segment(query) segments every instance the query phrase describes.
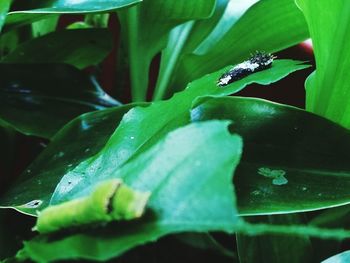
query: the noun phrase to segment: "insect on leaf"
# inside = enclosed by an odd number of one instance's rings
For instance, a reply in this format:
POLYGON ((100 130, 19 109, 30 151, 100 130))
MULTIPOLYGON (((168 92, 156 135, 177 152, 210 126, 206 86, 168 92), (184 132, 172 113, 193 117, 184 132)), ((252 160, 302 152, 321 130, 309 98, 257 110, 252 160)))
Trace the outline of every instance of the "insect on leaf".
POLYGON ((48 233, 57 231, 63 229, 90 224, 96 224, 118 220, 129 220, 141 217, 145 210, 146 205, 150 196, 150 192, 140 192, 128 187, 119 178, 105 181, 98 185, 92 194, 86 197, 76 199, 57 205, 51 206, 43 210, 39 215, 36 225, 34 229, 41 233, 48 233))

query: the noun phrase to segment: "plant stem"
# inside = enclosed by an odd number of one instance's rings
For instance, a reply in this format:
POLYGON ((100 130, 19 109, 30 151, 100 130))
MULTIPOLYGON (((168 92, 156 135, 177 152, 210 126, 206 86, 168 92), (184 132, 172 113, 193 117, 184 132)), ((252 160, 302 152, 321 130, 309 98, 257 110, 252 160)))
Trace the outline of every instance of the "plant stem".
POLYGON ((125 29, 124 36, 126 38, 128 49, 130 65, 130 76, 132 97, 132 101, 146 101, 146 96, 148 84, 148 72, 150 61, 148 54, 142 47, 142 40, 140 40, 139 29, 139 8, 136 6, 129 8, 126 12, 126 16, 122 16, 122 19, 125 19, 124 23, 126 27, 125 29))
POLYGON ((169 37, 168 45, 162 53, 162 59, 161 63, 159 76, 155 90, 153 100, 161 100, 167 92, 167 89, 173 73, 179 59, 182 50, 194 25, 194 21, 191 21, 174 28, 169 37))

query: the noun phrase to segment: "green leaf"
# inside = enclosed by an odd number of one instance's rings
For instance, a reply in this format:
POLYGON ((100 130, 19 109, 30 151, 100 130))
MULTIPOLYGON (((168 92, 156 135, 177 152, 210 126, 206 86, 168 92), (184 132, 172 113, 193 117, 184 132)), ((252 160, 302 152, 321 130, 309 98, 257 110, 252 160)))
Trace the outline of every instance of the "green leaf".
POLYGON ((287 48, 300 42, 308 37, 307 25, 301 12, 296 6, 293 0, 264 0, 258 2, 249 9, 230 29, 217 43, 204 51, 198 50, 181 58, 181 63, 175 73, 174 81, 171 85, 178 89, 184 87, 186 83, 203 75, 216 70, 227 64, 234 63, 241 61, 257 50, 269 52, 275 52, 287 48))
POLYGON ((329 258, 321 262, 322 263, 346 263, 350 261, 350 251, 348 250, 346 251, 345 251, 329 258))
POLYGON ((9 10, 12 0, 2 0, 0 3, 0 33, 1 31, 3 26, 5 22, 7 13, 9 10))
POLYGON ((22 175, 15 185, 15 187, 6 194, 2 196, 1 201, 2 208, 5 207, 16 208, 16 205, 22 206, 36 200, 40 200, 40 206, 34 207, 30 212, 30 208, 25 209, 25 213, 36 215, 36 210, 48 206, 52 195, 63 174, 65 174, 75 166, 87 158, 97 153, 104 145, 113 132, 125 113, 135 105, 130 104, 125 106, 118 107, 85 114, 80 116, 69 123, 52 138, 52 141, 44 151, 22 175))
MULTIPOLYGON (((122 165, 151 147, 169 132, 190 122, 190 110, 193 100, 198 97, 210 94, 220 97, 237 92, 249 84, 256 83, 267 85, 282 78, 291 72, 305 68, 306 66, 297 61, 285 60, 276 60, 271 68, 255 73, 222 88, 217 86, 218 78, 231 67, 226 68, 208 75, 191 83, 185 91, 177 94, 170 100, 153 103, 146 107, 135 107, 126 114, 115 132, 111 135, 112 131, 108 132, 109 141, 106 137, 99 135, 101 131, 89 128, 90 121, 95 122, 100 113, 84 115, 82 119, 70 124, 54 138, 54 142, 44 151, 37 161, 28 168, 32 174, 24 173, 20 182, 0 199, 0 205, 8 207, 16 207, 27 203, 33 200, 45 200, 39 210, 49 206, 50 198, 53 205, 73 197, 75 191, 80 192, 80 189, 75 189, 75 185, 85 185, 84 181, 89 182, 109 177, 122 165), (92 142, 95 142, 94 155, 84 153, 84 149, 91 147, 92 142), (64 158, 57 159, 57 154, 61 152, 69 152, 64 158), (63 183, 56 188, 61 179, 63 183), (55 195, 51 197, 56 187, 55 195), (43 184, 46 189, 41 190, 43 184), (24 195, 24 189, 28 189, 24 195)), ((36 215, 36 209, 26 213, 36 215)))
POLYGON ((37 37, 50 33, 56 30, 57 25, 58 23, 59 17, 58 15, 56 16, 51 16, 45 19, 35 22, 32 23, 32 34, 34 38, 37 37))
POLYGON ((71 0, 63 0, 41 1, 28 0, 28 1, 21 2, 17 1, 14 11, 9 12, 6 23, 6 27, 9 31, 9 29, 31 23, 51 16, 55 16, 58 14, 74 14, 95 13, 108 12, 133 5, 138 3, 143 0, 119 0, 115 1, 103 0, 81 0, 77 1, 71 0))
POLYGON ((124 116, 123 120, 118 128, 98 155, 80 164, 73 170, 65 175, 62 180, 63 184, 57 187, 51 201, 54 205, 57 202, 67 201, 61 196, 60 189, 64 189, 64 196, 70 197, 74 195, 74 191, 80 191, 74 188, 74 184, 81 184, 79 175, 83 175, 83 180, 96 180, 96 168, 99 172, 99 178, 104 178, 108 177, 121 165, 138 155, 142 153, 170 131, 188 123, 189 119, 189 111, 195 98, 208 94, 215 96, 225 96, 237 92, 250 83, 268 84, 275 80, 279 79, 293 68, 293 70, 306 67, 303 65, 298 65, 298 62, 286 60, 275 61, 275 71, 271 68, 264 71, 258 72, 223 88, 217 86, 217 80, 227 69, 216 72, 206 76, 190 84, 185 91, 177 94, 171 100, 154 103, 145 108, 134 108, 124 116), (75 182, 67 188, 66 182, 75 182), (109 165, 113 162, 113 166, 109 165))
POLYGON ((348 99, 350 92, 350 78, 348 71, 350 64, 350 52, 346 41, 350 36, 350 12, 347 11, 350 9, 350 2, 345 0, 333 2, 325 0, 318 1, 298 0, 297 3, 303 11, 307 21, 312 39, 314 51, 316 59, 316 71, 310 77, 306 84, 307 96, 307 109, 313 112, 330 119, 342 125, 347 128, 350 128, 350 109, 348 99))
POLYGON ((19 40, 19 34, 18 30, 14 30, 9 32, 1 34, 0 37, 0 60, 5 56, 13 51, 14 51, 18 44, 19 40))
POLYGON ((350 203, 350 195, 348 190, 350 186, 350 166, 349 162, 350 132, 336 124, 318 116, 299 109, 258 99, 248 98, 233 98, 208 99, 192 110, 192 121, 199 121, 215 119, 226 119, 234 121, 233 131, 241 135, 245 143, 243 156, 235 176, 235 185, 237 190, 238 208, 241 215, 258 215, 307 211, 338 206, 350 203), (286 180, 285 184, 280 184, 262 172, 263 168, 278 172, 282 171, 286 180))
POLYGON ((78 29, 74 30, 66 30, 54 32, 28 41, 19 46, 12 52, 3 58, 1 62, 6 63, 65 63, 73 65, 81 69, 100 62, 105 58, 112 48, 112 40, 110 32, 105 29, 78 29))
MULTIPOLYGON (((239 263, 249 263, 262 262, 277 263, 281 262, 288 263, 313 262, 313 251, 312 244, 308 236, 273 235, 249 236, 239 233, 237 236, 237 247, 239 255, 239 263)), ((263 222, 271 224, 293 225, 302 223, 301 216, 297 214, 290 214, 286 215, 278 215, 262 217, 248 217, 245 219, 252 223, 263 222)))
POLYGON ((239 18, 256 0, 241 1, 218 0, 213 14, 209 19, 194 21, 181 25, 173 29, 170 33, 166 48, 162 52, 160 69, 154 94, 154 99, 158 100, 163 98, 166 93, 170 83, 176 77, 174 73, 183 56, 199 50, 203 52, 216 44, 235 23, 239 18))
POLYGON ((122 26, 123 38, 128 48, 128 52, 130 63, 132 93, 134 101, 145 101, 147 92, 149 67, 154 56, 164 48, 171 29, 178 25, 190 20, 208 18, 211 14, 215 4, 215 0, 179 0, 175 2, 171 0, 147 0, 136 6, 119 12, 120 21, 122 26))
POLYGON ((127 224, 122 227, 110 225, 105 230, 91 231, 85 233, 72 235, 58 240, 49 240, 47 236, 41 236, 31 241, 25 243, 24 249, 21 253, 36 261, 50 261, 77 258, 100 260, 106 260, 119 255, 127 250, 150 241, 154 241, 164 235, 177 232, 194 231, 198 232, 217 231, 225 231, 231 233, 235 230, 235 225, 240 222, 236 215, 234 191, 231 181, 234 168, 238 164, 241 152, 242 143, 239 137, 235 135, 230 135, 227 129, 229 122, 225 121, 211 121, 201 123, 191 124, 170 133, 153 147, 124 166, 112 177, 120 177, 133 188, 153 192, 149 201, 149 209, 152 213, 147 217, 135 224, 127 224))
POLYGON ((37 136, 46 138, 50 138, 65 124, 77 116, 86 112, 103 109, 107 107, 121 105, 110 97, 91 79, 87 75, 73 67, 68 65, 60 64, 0 64, 0 71, 2 75, 0 82, 0 125, 4 126, 9 126, 24 134, 37 136))

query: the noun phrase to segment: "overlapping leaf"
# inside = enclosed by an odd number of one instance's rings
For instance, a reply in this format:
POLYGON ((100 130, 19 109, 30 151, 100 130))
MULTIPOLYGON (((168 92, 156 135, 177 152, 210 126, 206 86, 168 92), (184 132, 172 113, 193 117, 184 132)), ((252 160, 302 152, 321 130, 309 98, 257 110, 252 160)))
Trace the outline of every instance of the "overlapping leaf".
POLYGON ((36 210, 42 207, 33 208, 23 205, 37 199, 42 201, 43 208, 48 205, 52 195, 63 174, 67 173, 75 166, 87 158, 97 153, 103 146, 113 132, 123 116, 133 105, 129 105, 85 114, 77 118, 68 124, 59 132, 55 136, 50 144, 39 158, 34 161, 30 168, 25 171, 21 180, 7 195, 3 196, 1 205, 6 207, 8 206, 13 207, 13 204, 22 205, 21 209, 27 213, 36 214, 36 210))
POLYGON ((242 146, 242 142, 238 136, 230 134, 227 128, 229 121, 210 121, 186 126, 170 133, 153 147, 119 169, 112 177, 121 178, 135 189, 152 192, 149 202, 149 215, 134 224, 126 224, 122 227, 112 225, 101 231, 91 231, 80 234, 71 235, 58 240, 49 241, 48 236, 41 236, 31 241, 25 243, 24 249, 19 256, 37 261, 52 261, 78 258, 106 260, 119 255, 129 249, 146 242, 153 241, 166 234, 177 232, 192 231, 200 232, 215 231, 233 232, 239 220, 236 214, 234 191, 231 183, 233 170, 239 162, 242 146))
POLYGON ((133 94, 133 99, 137 101, 144 101, 147 93, 149 67, 154 56, 163 49, 166 45, 167 38, 171 29, 178 25, 190 20, 208 18, 211 14, 215 4, 215 0, 179 0, 175 2, 171 0, 148 0, 136 6, 119 12, 124 38, 125 44, 128 48, 128 52, 130 65, 132 90, 133 94))
POLYGON ((1 32, 3 25, 4 25, 7 13, 10 7, 11 1, 13 0, 4 0, 0 2, 0 32, 1 32))
POLYGON ((18 46, 16 49, 6 56, 2 58, 1 62, 8 63, 65 63, 73 65, 79 68, 84 68, 88 66, 94 65, 102 61, 110 51, 112 47, 112 40, 110 32, 105 29, 78 29, 74 30, 66 30, 54 32, 28 41, 18 46))
POLYGON ((222 98, 208 100, 192 110, 192 120, 197 121, 212 119, 228 119, 235 122, 233 130, 242 136, 244 141, 244 154, 235 176, 235 185, 237 190, 238 208, 241 215, 252 215, 275 214, 305 211, 332 207, 350 203, 350 195, 348 190, 350 186, 350 167, 349 162, 350 132, 339 126, 316 115, 291 107, 280 105, 257 99, 239 98, 222 98), (264 170, 282 172, 285 179, 284 184, 280 184, 267 174, 263 173, 264 170))
POLYGON ((333 256, 321 262, 322 263, 344 263, 349 262, 350 258, 350 251, 348 250, 333 256))
MULTIPOLYGON (((174 129, 189 123, 190 118, 189 113, 193 100, 198 97, 210 94, 216 96, 224 96, 239 91, 247 85, 254 82, 265 85, 278 80, 292 72, 307 67, 299 62, 287 60, 274 61, 272 68, 256 73, 223 88, 217 86, 217 80, 227 68, 206 76, 190 84, 188 88, 167 101, 156 102, 145 108, 139 107, 134 108, 125 115, 118 128, 106 142, 108 137, 99 135, 105 133, 94 128, 93 123, 102 116, 109 116, 106 111, 88 114, 75 121, 75 125, 69 124, 72 129, 66 129, 54 138, 53 142, 42 154, 40 158, 29 167, 30 173, 24 173, 22 180, 12 190, 2 197, 1 202, 2 206, 16 207, 37 199, 45 200, 40 210, 48 205, 56 185, 61 181, 61 183, 57 188, 51 202, 56 203, 65 201, 81 190, 94 185, 95 181, 108 177, 120 166, 152 146, 162 137, 174 129), (85 153, 86 149, 91 147, 94 142, 94 155, 85 153), (45 190, 40 192, 41 186, 45 184, 45 190), (60 152, 69 153, 61 156, 60 152), (93 157, 87 159, 88 155, 93 157)), ((26 212, 35 215, 37 209, 32 209, 30 213, 26 208, 26 212)), ((116 127, 118 122, 113 122, 109 127, 116 127)), ((109 137, 112 131, 107 128, 109 137)), ((126 112, 121 109, 120 114, 126 112)))
POLYGON ((74 118, 86 112, 102 109, 106 107, 116 106, 120 104, 110 97, 97 86, 97 84, 85 74, 72 66, 61 64, 0 64, 0 71, 2 75, 0 82, 0 125, 9 126, 24 134, 37 136, 46 138, 50 138, 64 125, 74 118))
MULTIPOLYGON (((170 85, 172 90, 182 89, 186 83, 207 73, 216 70, 224 65, 241 61, 251 53, 257 50, 269 52, 275 52, 296 44, 307 38, 308 34, 307 26, 303 15, 292 0, 264 0, 258 2, 246 11, 242 17, 213 45, 204 49, 206 51, 197 50, 193 53, 180 58, 180 63, 177 70, 173 74, 175 77, 170 85)), ((168 96, 173 93, 167 94, 168 96)))
POLYGON ((171 81, 173 81, 175 77, 174 73, 184 55, 192 53, 196 50, 201 50, 202 53, 205 50, 209 49, 215 45, 236 22, 250 6, 256 2, 256 0, 242 1, 219 0, 216 4, 215 9, 212 16, 208 19, 193 21, 178 26, 171 31, 166 47, 162 52, 160 69, 156 87, 154 93, 154 98, 158 100, 163 98, 171 81))
POLYGON ((52 1, 18 1, 13 5, 13 9, 8 15, 6 23, 6 27, 8 30, 12 28, 24 25, 39 20, 60 14, 73 14, 92 13, 96 13, 112 11, 118 9, 127 7, 138 3, 142 0, 120 0, 116 1, 102 0, 81 0, 77 1, 71 0, 54 0, 52 1))
POLYGON ((316 62, 316 70, 309 78, 306 84, 307 96, 307 109, 320 115, 328 118, 348 128, 350 127, 350 109, 348 99, 350 92, 350 78, 348 71, 350 64, 350 53, 347 40, 350 36, 350 2, 345 0, 334 2, 326 0, 317 1, 301 0, 296 1, 302 10, 307 20, 314 47, 316 62))

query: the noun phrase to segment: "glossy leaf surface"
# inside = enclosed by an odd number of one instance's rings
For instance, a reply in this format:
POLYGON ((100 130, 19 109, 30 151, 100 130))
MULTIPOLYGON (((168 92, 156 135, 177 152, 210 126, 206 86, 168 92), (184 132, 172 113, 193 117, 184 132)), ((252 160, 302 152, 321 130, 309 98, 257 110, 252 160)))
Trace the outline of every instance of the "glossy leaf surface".
POLYGON ((106 178, 113 174, 117 168, 132 159, 141 154, 169 132, 188 123, 190 117, 189 113, 192 103, 195 98, 209 94, 216 96, 222 96, 237 92, 243 88, 248 84, 254 82, 266 84, 279 79, 292 70, 300 69, 306 67, 294 61, 282 61, 276 61, 273 68, 258 72, 223 88, 217 86, 217 80, 224 70, 210 74, 190 84, 185 91, 177 94, 171 100, 154 103, 147 107, 143 108, 137 107, 128 112, 124 117, 121 123, 99 154, 81 163, 73 170, 69 173, 65 174, 57 188, 51 200, 52 204, 60 203, 73 196, 76 192, 80 192, 79 186, 76 190, 74 184, 81 185, 81 181, 96 181, 96 170, 99 178, 106 178), (67 186, 70 181, 72 183, 67 186))
POLYGON ((146 97, 148 82, 148 73, 151 62, 154 56, 164 48, 171 29, 180 24, 192 20, 207 18, 210 16, 214 8, 215 0, 180 0, 176 1, 168 0, 147 0, 138 5, 126 10, 119 12, 120 19, 124 36, 123 40, 128 48, 128 52, 130 63, 132 93, 134 101, 144 101, 146 97))
MULTIPOLYGON (((29 168, 31 174, 25 173, 19 183, 1 198, 0 205, 8 207, 17 207, 36 199, 45 200, 40 209, 47 207, 50 201, 55 204, 65 201, 76 192, 80 193, 80 189, 74 189, 75 185, 86 185, 82 182, 96 180, 108 177, 117 170, 120 166, 152 146, 169 132, 188 123, 190 119, 189 113, 193 100, 198 97, 210 94, 220 97, 234 93, 242 89, 247 85, 254 82, 266 85, 282 78, 291 72, 305 68, 306 66, 297 61, 285 60, 274 61, 272 68, 258 72, 222 88, 217 86, 218 79, 229 67, 205 76, 189 85, 186 90, 176 95, 170 100, 153 103, 147 107, 135 107, 127 113, 114 133, 109 129, 108 138, 104 131, 100 131, 106 124, 96 127, 89 122, 96 123, 96 118, 100 119, 101 114, 108 118, 110 111, 105 111, 88 114, 70 124, 53 139, 53 142, 29 168), (84 149, 90 148, 94 142, 94 156, 91 151, 88 155, 84 149), (69 153, 57 159, 60 152, 69 153), (44 191, 40 191, 42 182, 46 187, 44 191), (62 185, 55 186, 62 180, 62 185), (51 199, 54 189, 56 194, 51 199), (21 194, 25 191, 25 195, 21 194)), ((37 209, 33 209, 30 213, 27 208, 25 212, 35 215, 37 209)), ((116 128, 117 121, 107 126, 116 128)), ((120 115, 125 112, 120 111, 120 115)))
POLYGON ((119 0, 115 1, 103 0, 81 0, 77 1, 71 0, 64 0, 42 1, 29 0, 27 1, 22 1, 17 3, 9 13, 7 18, 6 25, 8 29, 15 27, 24 25, 39 20, 52 16, 59 14, 70 14, 93 13, 107 12, 126 7, 141 2, 141 0, 119 0))
POLYGON ((21 211, 35 215, 37 209, 41 209, 47 206, 55 189, 61 178, 61 175, 66 173, 73 169, 78 163, 95 154, 100 150, 113 132, 124 114, 135 105, 129 105, 85 114, 80 116, 68 124, 53 137, 51 142, 45 150, 32 164, 23 174, 22 178, 10 192, 2 198, 1 207, 13 207, 17 205, 22 205, 21 211), (40 207, 36 207, 24 206, 34 200, 41 200, 40 207))
POLYGON ((217 69, 227 64, 236 63, 245 59, 252 53, 256 51, 275 52, 296 44, 307 38, 308 34, 307 26, 303 15, 292 0, 264 0, 258 2, 248 9, 232 27, 213 45, 209 48, 204 48, 205 52, 199 49, 190 54, 185 55, 181 60, 177 71, 173 74, 177 76, 173 82, 174 88, 178 89, 183 87, 186 83, 200 76, 217 69))
POLYGON ((86 74, 71 66, 62 64, 0 64, 0 71, 2 75, 0 82, 0 125, 9 126, 24 134, 37 136, 46 138, 50 138, 64 125, 77 116, 86 112, 103 109, 107 107, 121 105, 110 97, 91 79, 86 74))
POLYGON ((0 2, 0 32, 1 32, 3 25, 4 25, 7 13, 9 10, 11 3, 12 0, 4 0, 0 2))
POLYGON ((348 250, 333 256, 321 262, 324 263, 345 263, 350 261, 350 251, 348 250))
POLYGON ((350 195, 348 190, 350 186, 350 167, 349 162, 350 132, 334 123, 320 117, 296 108, 276 104, 262 100, 249 98, 234 98, 210 99, 191 111, 192 121, 200 121, 214 119, 228 119, 234 122, 233 131, 241 135, 244 141, 244 151, 241 162, 236 172, 235 179, 235 185, 237 190, 238 208, 241 215, 253 215, 276 214, 314 210, 346 204, 350 203, 350 195), (283 173, 285 180, 283 184, 262 171, 267 169, 271 175, 275 172, 283 173))
POLYGON ((47 236, 40 236, 32 241, 26 242, 22 254, 36 261, 48 261, 77 258, 106 260, 119 255, 134 246, 153 241, 166 234, 177 232, 192 231, 198 232, 219 231, 233 232, 236 224, 240 221, 236 215, 234 191, 232 183, 232 175, 241 155, 242 143, 239 137, 228 132, 228 121, 212 121, 201 123, 191 124, 172 132, 147 151, 122 167, 112 176, 121 178, 133 188, 152 193, 149 202, 149 215, 134 224, 125 224, 121 227, 117 225, 109 225, 105 230, 91 231, 85 233, 68 236, 58 240, 49 241, 47 236), (213 156, 212 151, 218 153, 213 156), (90 244, 82 247, 81 244, 90 244))
POLYGON ((220 0, 216 2, 215 9, 211 17, 207 19, 194 21, 189 22, 176 27, 170 33, 166 48, 162 52, 160 69, 154 96, 155 99, 162 99, 165 95, 169 86, 176 76, 174 73, 181 62, 183 55, 189 54, 199 50, 203 53, 215 45, 236 22, 250 6, 254 4, 257 0, 241 1, 220 0))
POLYGON ((105 29, 77 29, 75 30, 66 30, 54 32, 28 41, 20 45, 13 51, 2 59, 2 63, 65 63, 73 65, 80 69, 89 66, 94 65, 102 61, 110 51, 112 47, 112 40, 110 32, 105 29))
POLYGON ((347 73, 350 66, 350 50, 346 41, 350 36, 350 2, 345 0, 333 2, 328 0, 313 1, 307 0, 298 0, 297 2, 306 17, 312 39, 314 51, 316 59, 316 70, 309 78, 306 84, 307 94, 307 109, 320 115, 330 119, 342 125, 347 128, 350 128, 350 109, 348 99, 350 95, 350 75, 347 73))

